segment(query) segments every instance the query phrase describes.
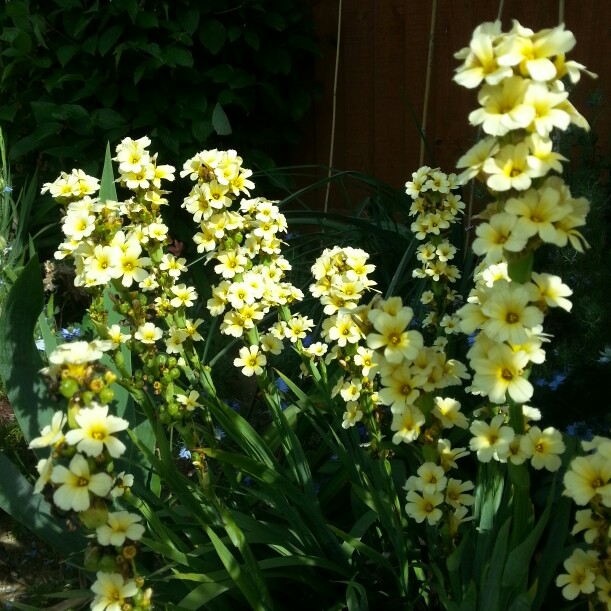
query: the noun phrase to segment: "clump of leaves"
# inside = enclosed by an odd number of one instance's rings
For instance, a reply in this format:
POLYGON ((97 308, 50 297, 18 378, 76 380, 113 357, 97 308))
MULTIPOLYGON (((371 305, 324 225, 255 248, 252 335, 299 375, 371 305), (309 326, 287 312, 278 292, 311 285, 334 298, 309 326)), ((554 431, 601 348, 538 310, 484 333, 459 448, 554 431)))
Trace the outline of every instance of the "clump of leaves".
MULTIPOLYGON (((229 0, 112 0, 50 0, 46 2, 15 0, 0 5, 0 67, 3 89, 0 118, 11 146, 10 159, 17 184, 38 167, 41 182, 55 179, 60 171, 77 163, 91 174, 99 173, 100 152, 107 141, 116 142, 128 134, 148 134, 162 158, 187 158, 199 150, 225 145, 223 138, 231 134, 231 148, 239 148, 251 165, 270 166, 274 157, 299 135, 297 124, 311 105, 316 89, 309 68, 318 51, 308 8, 302 0, 256 0, 240 3, 229 0)), ((52 207, 38 205, 48 222, 52 207)))

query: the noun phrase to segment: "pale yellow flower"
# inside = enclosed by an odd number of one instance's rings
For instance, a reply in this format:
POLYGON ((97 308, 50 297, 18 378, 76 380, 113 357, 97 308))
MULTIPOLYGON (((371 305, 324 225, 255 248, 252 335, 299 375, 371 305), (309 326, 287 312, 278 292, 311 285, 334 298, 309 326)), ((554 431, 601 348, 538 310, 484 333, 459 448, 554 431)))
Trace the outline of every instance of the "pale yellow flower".
POLYGON ((442 466, 432 462, 428 461, 420 466, 417 471, 418 476, 416 484, 416 489, 426 495, 433 494, 436 492, 441 492, 445 490, 448 481, 442 466))
POLYGON ((467 168, 458 176, 458 182, 462 184, 479 175, 483 170, 484 164, 498 152, 500 147, 496 138, 492 137, 486 137, 478 142, 461 157, 456 164, 457 168, 467 168))
POLYGON ((551 187, 545 187, 541 189, 530 189, 517 198, 510 198, 505 205, 505 211, 518 217, 515 230, 529 237, 538 235, 542 241, 560 246, 558 234, 555 224, 560 221, 571 212, 569 207, 562 204, 560 191, 551 187))
POLYGON ((430 494, 424 493, 420 494, 412 489, 407 494, 407 503, 405 507, 406 514, 418 523, 422 523, 426 520, 430 525, 434 525, 441 519, 443 514, 439 506, 444 500, 444 496, 442 492, 435 492, 430 494))
POLYGON ((472 388, 489 397, 492 402, 499 404, 505 402, 507 393, 515 401, 519 403, 527 402, 531 398, 534 391, 532 384, 524 377, 524 369, 528 363, 528 355, 523 351, 514 352, 507 344, 496 344, 488 353, 487 357, 472 359, 471 364, 475 372, 472 384, 472 388))
POLYGON ((177 394, 175 398, 177 402, 184 406, 187 411, 194 411, 196 407, 201 407, 202 405, 198 401, 200 393, 194 390, 191 390, 188 395, 181 393, 177 394))
POLYGON ((493 136, 502 136, 515 129, 527 128, 536 118, 536 110, 532 101, 525 97, 529 89, 527 81, 519 77, 514 76, 505 79, 498 85, 485 85, 478 94, 478 101, 482 107, 470 113, 469 120, 472 125, 481 125, 484 132, 493 136))
POLYGON ((234 366, 242 368, 242 374, 248 377, 255 375, 259 375, 263 373, 263 368, 267 363, 267 357, 259 351, 259 346, 255 345, 241 347, 238 357, 234 359, 234 366))
POLYGON ((499 280, 491 290, 489 297, 482 306, 482 312, 488 319, 482 324, 482 330, 492 339, 497 342, 508 342, 512 344, 520 344, 527 341, 529 336, 527 331, 543 323, 543 314, 537 306, 530 305, 531 292, 527 286, 518 283, 499 280))
POLYGON ((501 33, 500 21, 481 24, 475 29, 469 47, 462 50, 455 54, 456 59, 464 59, 464 64, 457 68, 454 79, 458 84, 467 88, 475 88, 485 79, 487 83, 496 84, 513 73, 510 67, 498 65, 495 49, 495 44, 501 33))
POLYGON ((572 33, 564 29, 564 23, 555 28, 542 30, 534 34, 532 30, 523 27, 514 19, 514 27, 511 33, 503 39, 497 50, 499 66, 509 66, 518 68, 521 74, 529 77, 536 81, 549 81, 556 78, 557 73, 556 68, 551 58, 561 53, 565 53, 573 48, 576 41, 572 33))
POLYGON ((556 579, 556 585, 562 588, 562 594, 568 600, 574 600, 579 594, 592 594, 595 590, 595 585, 596 573, 598 562, 598 552, 591 550, 585 551, 581 549, 576 549, 570 557, 564 561, 564 567, 568 574, 560 574, 556 579))
POLYGON ((565 446, 560 432, 552 427, 549 427, 543 430, 536 426, 531 426, 524 437, 525 451, 530 454, 532 467, 539 470, 544 468, 549 471, 553 472, 558 470, 561 465, 561 455, 565 450, 565 446))
POLYGON ((142 516, 124 511, 118 511, 108 513, 107 523, 97 527, 96 531, 97 539, 100 545, 105 546, 110 545, 115 546, 122 546, 126 540, 137 541, 144 535, 145 527, 139 523, 142 516))
POLYGON ((469 425, 468 420, 464 414, 460 411, 461 407, 460 403, 455 399, 448 397, 444 398, 439 396, 434 399, 435 406, 432 411, 432 414, 440 420, 442 427, 448 429, 456 426, 465 430, 469 425))
POLYGON ((475 502, 474 496, 468 493, 470 491, 474 489, 474 484, 470 481, 463 481, 450 478, 448 480, 445 492, 445 501, 451 506, 455 508, 462 506, 471 506, 475 502))
POLYGON ((503 146, 495 156, 486 160, 483 165, 483 171, 489 175, 486 182, 489 188, 495 191, 501 192, 513 189, 520 191, 524 191, 530 188, 535 173, 529 165, 527 160, 529 153, 528 143, 521 142, 515 146, 510 144, 503 146))
POLYGON ((573 304, 566 298, 572 295, 572 291, 568 286, 564 284, 559 276, 549 274, 532 272, 532 280, 539 293, 539 300, 544 301, 548 307, 559 307, 570 313, 573 304))
POLYGON ((72 459, 68 468, 61 465, 54 466, 50 479, 55 484, 60 484, 53 494, 53 501, 59 508, 65 511, 73 510, 78 512, 87 510, 90 506, 90 493, 102 497, 108 496, 114 480, 107 473, 99 473, 91 474, 87 461, 81 454, 76 454, 72 459))
POLYGON ((98 571, 96 575, 97 578, 91 587, 92 592, 96 595, 91 604, 91 611, 121 611, 129 598, 134 597, 139 590, 134 580, 125 581, 121 574, 98 571))
POLYGON ((154 344, 157 340, 161 339, 163 335, 163 331, 159 328, 152 322, 146 322, 138 328, 134 335, 134 338, 145 344, 154 344))
POLYGON ((504 251, 515 252, 519 252, 524 249, 530 236, 526 235, 518 229, 514 230, 518 219, 515 215, 504 212, 493 215, 488 223, 482 223, 477 226, 476 231, 477 236, 472 245, 473 251, 478 255, 485 257, 484 261, 490 264, 500 262, 504 257, 504 251))
POLYGON ((394 433, 392 440, 393 444, 398 444, 402 442, 410 443, 416 440, 420 433, 420 428, 425 423, 425 419, 420 409, 413 405, 409 405, 401 412, 393 414, 393 419, 391 425, 391 429, 394 433))
POLYGON ((585 505, 597 495, 601 495, 605 503, 611 506, 611 461, 599 454, 595 454, 576 458, 572 461, 564 479, 565 489, 563 494, 572 498, 577 505, 585 505))
POLYGON ((41 436, 33 439, 32 440, 29 445, 29 449, 37 449, 51 446, 63 439, 63 428, 65 425, 68 417, 61 411, 56 411, 53 416, 50 424, 43 427, 41 431, 41 436))
POLYGON ((604 532, 606 529, 606 523, 600 516, 593 514, 592 509, 586 509, 582 510, 578 510, 575 515, 575 524, 571 532, 574 535, 584 531, 584 539, 588 544, 592 544, 597 537, 604 536, 604 532))
POLYGON ((346 410, 343 415, 342 427, 345 429, 352 427, 362 420, 364 414, 360 408, 358 401, 349 401, 346 406, 346 410))
POLYGON ((74 418, 78 427, 67 432, 65 436, 66 442, 71 445, 76 445, 77 450, 91 457, 99 456, 105 448, 111 457, 118 458, 123 454, 126 448, 125 444, 113 435, 128 428, 129 422, 116 416, 107 414, 110 408, 106 405, 101 405, 93 402, 90 407, 80 409, 74 418))
POLYGON ((470 440, 470 447, 471 451, 476 452, 478 459, 482 462, 489 462, 493 457, 498 459, 499 455, 505 455, 508 447, 515 435, 514 430, 509 426, 504 425, 504 415, 497 415, 488 423, 481 421, 474 421, 469 430, 474 437, 470 440))

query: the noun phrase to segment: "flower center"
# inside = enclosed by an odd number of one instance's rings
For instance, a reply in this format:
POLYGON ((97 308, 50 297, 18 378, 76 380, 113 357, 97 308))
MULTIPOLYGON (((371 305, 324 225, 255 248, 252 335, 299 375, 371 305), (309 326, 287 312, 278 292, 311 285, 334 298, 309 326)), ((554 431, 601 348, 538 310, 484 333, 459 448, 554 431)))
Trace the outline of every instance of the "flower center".
POLYGON ((513 312, 509 312, 506 316, 506 322, 512 324, 518 323, 519 317, 517 314, 513 312))
POLYGON ((389 344, 391 344, 395 346, 399 344, 400 342, 400 335, 396 333, 391 333, 389 336, 388 341, 389 339, 389 344))

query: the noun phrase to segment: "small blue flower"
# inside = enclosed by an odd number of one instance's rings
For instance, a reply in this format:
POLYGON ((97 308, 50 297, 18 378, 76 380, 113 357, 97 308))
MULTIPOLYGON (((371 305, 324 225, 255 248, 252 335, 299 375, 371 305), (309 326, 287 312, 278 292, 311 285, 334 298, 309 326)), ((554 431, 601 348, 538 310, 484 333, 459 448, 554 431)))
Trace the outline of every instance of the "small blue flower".
POLYGON ((12 193, 13 191, 13 187, 8 185, 3 188, 3 193, 12 193))
POLYGON ((567 426, 566 430, 567 434, 573 437, 583 440, 587 441, 591 441, 594 435, 594 433, 591 428, 590 429, 585 421, 578 421, 567 426))
POLYGON ((219 441, 220 441, 226 436, 226 432, 221 428, 217 426, 214 428, 215 438, 219 441))
POLYGON ((183 446, 180 450, 178 455, 180 459, 190 460, 191 458, 191 453, 187 448, 183 446))
POLYGON ((553 390, 556 390, 562 383, 566 378, 566 375, 562 373, 556 373, 555 375, 549 383, 549 388, 553 390))
POLYGON ((233 399, 231 400, 224 400, 224 403, 236 412, 240 412, 240 404, 238 400, 233 399))
POLYGON ((281 378, 279 377, 275 379, 275 384, 279 391, 284 392, 288 392, 289 388, 285 381, 281 378))
POLYGON ((241 482, 243 486, 249 487, 253 485, 253 481, 251 477, 249 476, 245 476, 242 480, 241 482))
POLYGON ((44 339, 40 338, 35 341, 36 348, 40 351, 44 351, 45 349, 45 344, 44 339))
POLYGON ((307 336, 302 340, 302 344, 304 348, 305 348, 309 347, 312 343, 313 342, 313 338, 309 335, 305 335, 307 336))
POLYGON ((60 334, 61 332, 62 337, 68 341, 70 341, 75 338, 81 336, 82 330, 79 328, 67 327, 69 328, 62 328, 60 334))

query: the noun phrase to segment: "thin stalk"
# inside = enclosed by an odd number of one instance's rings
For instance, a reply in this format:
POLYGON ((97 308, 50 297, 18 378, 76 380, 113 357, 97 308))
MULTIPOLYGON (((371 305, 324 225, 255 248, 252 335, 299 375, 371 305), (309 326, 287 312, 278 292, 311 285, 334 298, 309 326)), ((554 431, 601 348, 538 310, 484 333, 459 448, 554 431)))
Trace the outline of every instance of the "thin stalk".
MULTIPOLYGON (((430 85, 432 68, 435 37, 435 31, 437 7, 437 0, 433 0, 432 6, 431 23, 429 37, 429 41, 427 65, 424 96, 423 103, 423 112, 421 126, 423 136, 426 137, 426 131, 428 115, 428 109, 430 94, 430 85)), ((419 163, 420 167, 424 164, 425 145, 424 138, 421 142, 419 163)))
POLYGON ((329 156, 328 173, 327 177, 329 181, 327 184, 324 205, 325 214, 328 210, 331 182, 330 181, 332 171, 334 154, 336 123, 337 99, 337 91, 339 60, 340 55, 341 35, 342 16, 343 0, 339 0, 338 11, 337 41, 336 50, 333 91, 332 114, 331 135, 329 156))

